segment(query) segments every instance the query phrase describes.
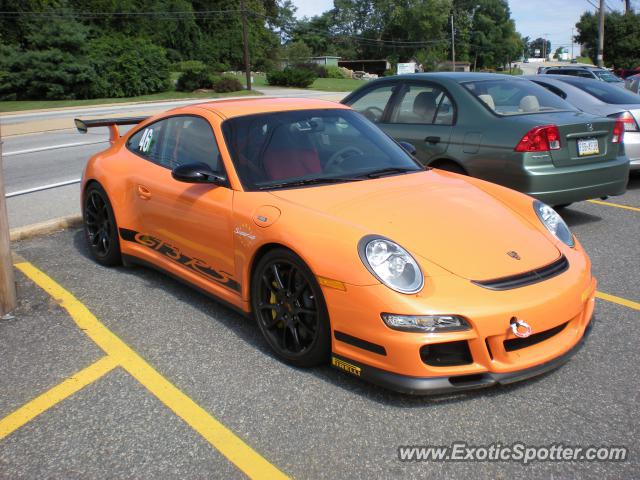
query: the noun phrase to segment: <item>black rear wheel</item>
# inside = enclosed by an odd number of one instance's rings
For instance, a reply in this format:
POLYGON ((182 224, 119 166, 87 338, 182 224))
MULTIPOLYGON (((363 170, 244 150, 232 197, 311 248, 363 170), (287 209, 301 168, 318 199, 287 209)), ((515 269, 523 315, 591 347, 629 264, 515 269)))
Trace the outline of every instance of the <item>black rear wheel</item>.
POLYGON ((117 227, 113 211, 107 195, 103 188, 98 183, 94 183, 89 186, 85 192, 83 210, 84 229, 86 241, 91 254, 96 261, 101 264, 107 266, 112 266, 121 264, 121 255, 117 227))
POLYGON ((313 274, 299 257, 286 249, 277 249, 269 252, 261 259, 256 267, 252 280, 251 298, 254 314, 260 329, 268 343, 278 356, 288 363, 300 367, 309 367, 325 363, 329 360, 331 346, 330 329, 328 315, 322 292, 313 274))

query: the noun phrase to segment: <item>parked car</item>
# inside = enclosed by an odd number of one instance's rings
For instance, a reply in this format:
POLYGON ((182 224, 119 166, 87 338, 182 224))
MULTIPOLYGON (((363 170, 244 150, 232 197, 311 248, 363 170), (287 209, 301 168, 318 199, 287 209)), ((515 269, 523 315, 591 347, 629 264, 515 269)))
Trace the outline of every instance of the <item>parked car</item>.
POLYGON ((624 81, 610 71, 599 67, 589 66, 560 66, 558 67, 550 67, 538 72, 538 74, 550 75, 548 74, 574 76, 592 79, 613 84, 620 87, 624 87, 624 81))
POLYGON ((526 77, 551 91, 567 101, 582 111, 596 115, 605 116, 622 120, 625 128, 624 143, 625 151, 630 160, 630 170, 640 170, 640 95, 616 87, 609 84, 590 79, 557 75, 545 75, 543 76, 530 76, 526 77))
POLYGON ((150 265, 225 301, 246 315, 253 315, 265 341, 280 359, 299 368, 329 364, 347 374, 403 392, 421 394, 480 388, 523 380, 558 367, 578 349, 591 326, 597 284, 586 252, 554 209, 518 192, 475 179, 424 167, 372 123, 342 104, 314 99, 253 98, 211 102, 177 108, 146 119, 76 120, 80 132, 96 126, 111 126, 111 146, 88 160, 82 182, 82 208, 87 249, 98 263, 108 267, 122 263, 150 265), (136 124, 124 137, 119 137, 117 124, 136 124))
POLYGON ((640 94, 640 74, 636 74, 626 78, 625 83, 625 87, 632 92, 638 94, 640 94))
POLYGON ((442 72, 388 77, 371 82, 348 95, 343 101, 375 123, 394 139, 415 144, 417 158, 426 165, 469 175, 507 186, 536 197, 556 206, 587 199, 622 194, 625 190, 628 176, 629 162, 622 145, 624 126, 622 122, 581 112, 562 99, 529 80, 510 76, 495 74, 442 72))
POLYGON ((615 71, 616 75, 625 80, 630 77, 634 75, 640 74, 640 67, 635 67, 637 68, 627 69, 618 69, 615 71))

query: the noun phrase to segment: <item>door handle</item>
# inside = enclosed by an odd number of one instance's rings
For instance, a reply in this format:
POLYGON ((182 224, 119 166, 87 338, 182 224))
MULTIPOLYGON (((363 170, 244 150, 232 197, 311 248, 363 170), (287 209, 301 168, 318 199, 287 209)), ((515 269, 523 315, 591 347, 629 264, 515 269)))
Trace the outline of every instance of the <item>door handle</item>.
POLYGON ((440 142, 441 138, 438 136, 429 136, 425 138, 425 142, 433 144, 436 144, 440 142))
POLYGON ((144 200, 148 200, 151 198, 151 194, 150 190, 146 187, 142 185, 138 185, 137 188, 137 192, 139 197, 144 200))

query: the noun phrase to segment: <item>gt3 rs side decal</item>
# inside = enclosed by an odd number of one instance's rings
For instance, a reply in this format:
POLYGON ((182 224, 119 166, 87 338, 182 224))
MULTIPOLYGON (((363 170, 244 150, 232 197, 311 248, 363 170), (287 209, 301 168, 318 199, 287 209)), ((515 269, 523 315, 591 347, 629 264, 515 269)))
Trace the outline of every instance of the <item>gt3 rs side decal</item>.
POLYGON ((199 275, 229 288, 237 292, 241 291, 240 284, 224 272, 219 272, 214 269, 203 260, 188 256, 184 254, 176 247, 164 241, 150 235, 141 233, 130 229, 120 228, 119 231, 120 235, 123 240, 136 243, 142 245, 158 252, 173 261, 199 275))

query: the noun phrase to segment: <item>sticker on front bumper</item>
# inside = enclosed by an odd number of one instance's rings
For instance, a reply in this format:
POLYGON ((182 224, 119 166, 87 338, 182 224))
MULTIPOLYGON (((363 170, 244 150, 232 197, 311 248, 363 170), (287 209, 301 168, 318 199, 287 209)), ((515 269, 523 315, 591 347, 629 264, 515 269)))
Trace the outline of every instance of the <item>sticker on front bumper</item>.
POLYGON ((332 356, 332 365, 346 372, 357 376, 361 376, 361 368, 342 360, 332 356))

